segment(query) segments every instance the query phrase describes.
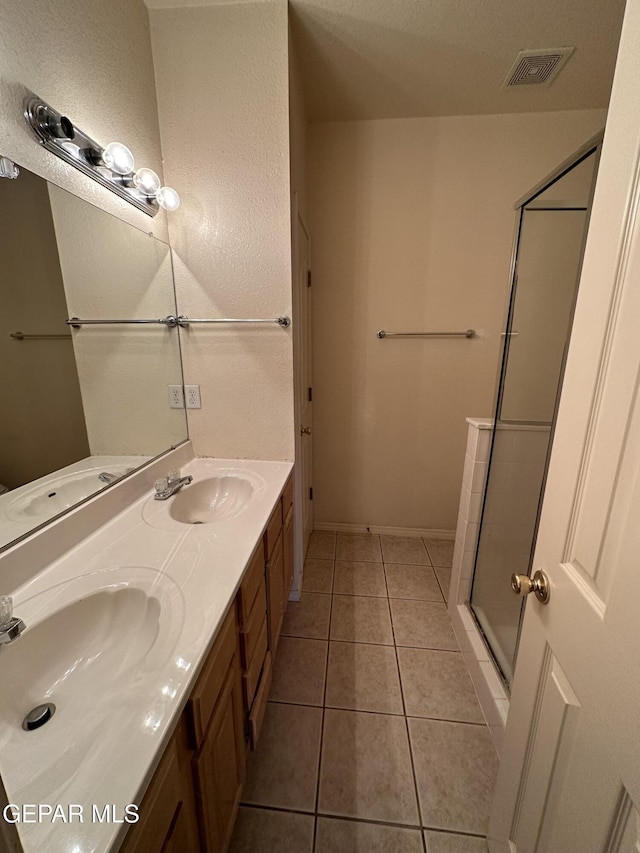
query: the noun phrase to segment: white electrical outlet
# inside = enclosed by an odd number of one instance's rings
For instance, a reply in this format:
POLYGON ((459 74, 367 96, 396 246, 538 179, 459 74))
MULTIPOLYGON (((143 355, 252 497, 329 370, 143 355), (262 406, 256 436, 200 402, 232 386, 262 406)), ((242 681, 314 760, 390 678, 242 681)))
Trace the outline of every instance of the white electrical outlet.
POLYGON ((200 385, 185 385, 186 403, 186 409, 201 409, 200 385))
POLYGON ((184 409, 185 405, 184 390, 182 385, 169 385, 168 387, 170 408, 175 408, 184 409))

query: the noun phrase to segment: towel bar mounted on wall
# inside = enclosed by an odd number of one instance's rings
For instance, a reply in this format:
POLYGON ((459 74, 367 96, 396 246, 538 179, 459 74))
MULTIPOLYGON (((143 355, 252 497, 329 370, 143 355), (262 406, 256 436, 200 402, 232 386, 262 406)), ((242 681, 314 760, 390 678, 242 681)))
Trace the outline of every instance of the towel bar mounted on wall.
POLYGON ((68 319, 65 323, 75 329, 78 329, 85 325, 111 325, 134 324, 145 324, 164 325, 171 328, 178 326, 186 328, 193 324, 276 324, 283 328, 287 328, 292 324, 289 316, 282 316, 275 318, 257 319, 231 318, 189 318, 184 315, 177 316, 170 315, 160 319, 82 319, 75 317, 68 319))
POLYGON ((18 331, 10 334, 10 337, 15 340, 59 340, 71 340, 71 334, 26 334, 20 331, 18 331))
POLYGON ((474 329, 467 329, 466 331, 456 332, 458 331, 444 332, 388 332, 380 329, 377 333, 377 338, 382 339, 396 337, 421 338, 426 337, 461 337, 469 339, 476 337, 476 333, 474 329))
POLYGON ((77 330, 85 325, 111 325, 134 324, 143 324, 164 325, 171 328, 176 327, 179 323, 179 319, 172 315, 159 319, 82 319, 74 317, 67 320, 66 324, 77 330))
POLYGON ((187 327, 194 324, 276 324, 283 328, 288 328, 291 324, 291 319, 287 316, 282 316, 275 318, 268 318, 264 319, 260 318, 253 319, 233 318, 201 318, 203 319, 196 318, 192 319, 182 315, 177 318, 178 324, 182 327, 187 327))

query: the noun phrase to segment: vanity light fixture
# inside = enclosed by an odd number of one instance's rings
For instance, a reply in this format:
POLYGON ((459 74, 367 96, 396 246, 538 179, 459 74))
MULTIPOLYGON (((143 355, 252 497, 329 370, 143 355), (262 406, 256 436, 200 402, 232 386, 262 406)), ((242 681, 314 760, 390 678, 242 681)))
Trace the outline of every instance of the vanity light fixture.
POLYGON ((173 189, 169 187, 161 187, 156 194, 156 199, 159 205, 164 209, 170 212, 175 211, 178 207, 180 203, 180 199, 178 193, 173 189))
POLYGON ((133 179, 133 183, 137 188, 148 196, 155 196, 161 188, 161 181, 158 175, 150 168, 143 167, 135 172, 133 179))
POLYGON ((150 216, 155 216, 161 207, 168 211, 175 211, 181 202, 178 193, 170 187, 162 187, 160 177, 151 169, 144 167, 136 171, 134 156, 128 147, 122 143, 114 141, 103 147, 73 124, 69 118, 62 115, 36 95, 29 92, 24 101, 24 116, 39 141, 45 148, 150 216))
POLYGON ((133 155, 129 148, 120 142, 110 142, 98 155, 101 163, 114 173, 124 176, 133 173, 135 163, 133 155))

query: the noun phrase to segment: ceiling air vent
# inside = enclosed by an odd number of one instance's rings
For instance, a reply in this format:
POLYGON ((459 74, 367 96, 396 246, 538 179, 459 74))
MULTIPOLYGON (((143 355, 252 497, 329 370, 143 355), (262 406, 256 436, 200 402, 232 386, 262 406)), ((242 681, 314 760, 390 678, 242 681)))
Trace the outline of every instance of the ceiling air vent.
POLYGON ((520 51, 503 84, 502 89, 527 85, 549 86, 554 80, 569 58, 574 51, 573 47, 558 48, 520 51))

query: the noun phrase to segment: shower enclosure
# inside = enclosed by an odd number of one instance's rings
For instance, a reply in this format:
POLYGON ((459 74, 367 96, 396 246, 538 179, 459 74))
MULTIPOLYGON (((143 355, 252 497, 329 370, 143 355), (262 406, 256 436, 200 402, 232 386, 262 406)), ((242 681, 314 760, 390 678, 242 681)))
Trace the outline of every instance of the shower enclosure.
POLYGON ((566 352, 568 345, 602 137, 601 133, 517 203, 517 229, 512 268, 512 282, 495 406, 491 449, 470 600, 472 611, 507 685, 512 681, 524 601, 512 593, 510 583, 511 573, 530 574, 566 352))

